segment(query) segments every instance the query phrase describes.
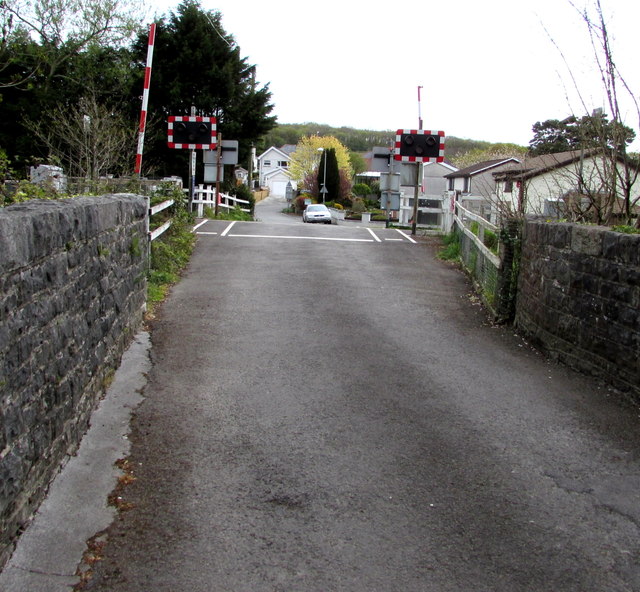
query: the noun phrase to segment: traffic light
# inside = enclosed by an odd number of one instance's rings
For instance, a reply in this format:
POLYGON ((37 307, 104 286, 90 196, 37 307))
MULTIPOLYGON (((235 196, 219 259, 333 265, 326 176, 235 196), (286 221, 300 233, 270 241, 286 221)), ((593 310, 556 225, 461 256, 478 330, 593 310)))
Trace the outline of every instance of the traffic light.
POLYGON ((440 131, 410 130, 397 130, 394 152, 394 159, 405 162, 442 162, 444 159, 444 132, 440 131))
POLYGON ((216 148, 217 143, 216 117, 187 116, 171 116, 168 120, 168 144, 170 148, 185 149, 204 149, 211 150, 216 148))

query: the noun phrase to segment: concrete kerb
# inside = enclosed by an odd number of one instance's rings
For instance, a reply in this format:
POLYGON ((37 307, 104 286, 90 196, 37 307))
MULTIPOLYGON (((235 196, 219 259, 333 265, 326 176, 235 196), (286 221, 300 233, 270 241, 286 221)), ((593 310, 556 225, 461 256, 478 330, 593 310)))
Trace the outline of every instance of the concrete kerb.
POLYGON ((149 355, 150 335, 141 330, 123 355, 121 363, 105 396, 91 416, 91 425, 84 437, 76 455, 70 458, 51 484, 48 494, 32 522, 22 535, 12 556, 0 574, 0 589, 4 592, 24 592, 28 590, 43 592, 68 592, 80 581, 76 572, 89 539, 109 526, 115 517, 115 509, 107 506, 107 497, 113 490, 121 473, 114 465, 117 460, 128 455, 130 446, 128 437, 131 414, 143 399, 141 392, 145 385, 151 364, 149 355))

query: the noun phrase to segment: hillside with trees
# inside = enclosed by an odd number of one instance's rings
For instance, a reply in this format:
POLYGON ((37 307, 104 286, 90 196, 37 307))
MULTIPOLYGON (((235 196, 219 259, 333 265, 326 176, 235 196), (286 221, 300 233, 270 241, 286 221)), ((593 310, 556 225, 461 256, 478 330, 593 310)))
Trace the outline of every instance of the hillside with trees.
MULTIPOLYGON (((326 124, 309 122, 298 124, 278 124, 270 132, 266 134, 260 146, 265 149, 271 146, 279 147, 286 144, 297 144, 303 137, 320 136, 331 136, 338 139, 350 152, 362 154, 368 152, 374 147, 392 146, 395 141, 396 130, 364 130, 347 127, 332 127, 326 124)), ((457 166, 468 166, 469 155, 477 161, 485 159, 495 158, 495 154, 517 155, 527 151, 527 148, 513 144, 489 142, 446 136, 446 160, 457 166)))

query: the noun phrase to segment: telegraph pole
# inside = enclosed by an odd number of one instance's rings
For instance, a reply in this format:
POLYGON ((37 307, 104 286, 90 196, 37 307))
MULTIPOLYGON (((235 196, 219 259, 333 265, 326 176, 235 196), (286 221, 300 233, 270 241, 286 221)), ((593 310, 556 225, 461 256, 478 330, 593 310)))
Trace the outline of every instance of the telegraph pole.
MULTIPOLYGON (((418 208, 420 188, 422 184, 423 166, 423 162, 416 162, 416 184, 414 194, 413 214, 411 235, 415 235, 417 227, 418 208)), ((419 130, 423 130, 423 122, 421 112, 421 95, 420 91, 423 87, 418 85, 418 100, 419 130)))

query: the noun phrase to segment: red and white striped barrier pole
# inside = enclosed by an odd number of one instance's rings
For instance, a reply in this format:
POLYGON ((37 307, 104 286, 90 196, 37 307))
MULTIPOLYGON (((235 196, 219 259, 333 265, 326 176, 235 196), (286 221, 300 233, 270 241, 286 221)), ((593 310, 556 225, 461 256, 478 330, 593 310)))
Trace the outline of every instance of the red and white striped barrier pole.
POLYGON ((152 64, 153 52, 155 37, 156 24, 152 23, 149 27, 149 36, 147 58, 145 71, 144 86, 138 136, 138 143, 135 166, 134 173, 139 175, 141 171, 142 157, 146 124, 149 90, 152 64))

